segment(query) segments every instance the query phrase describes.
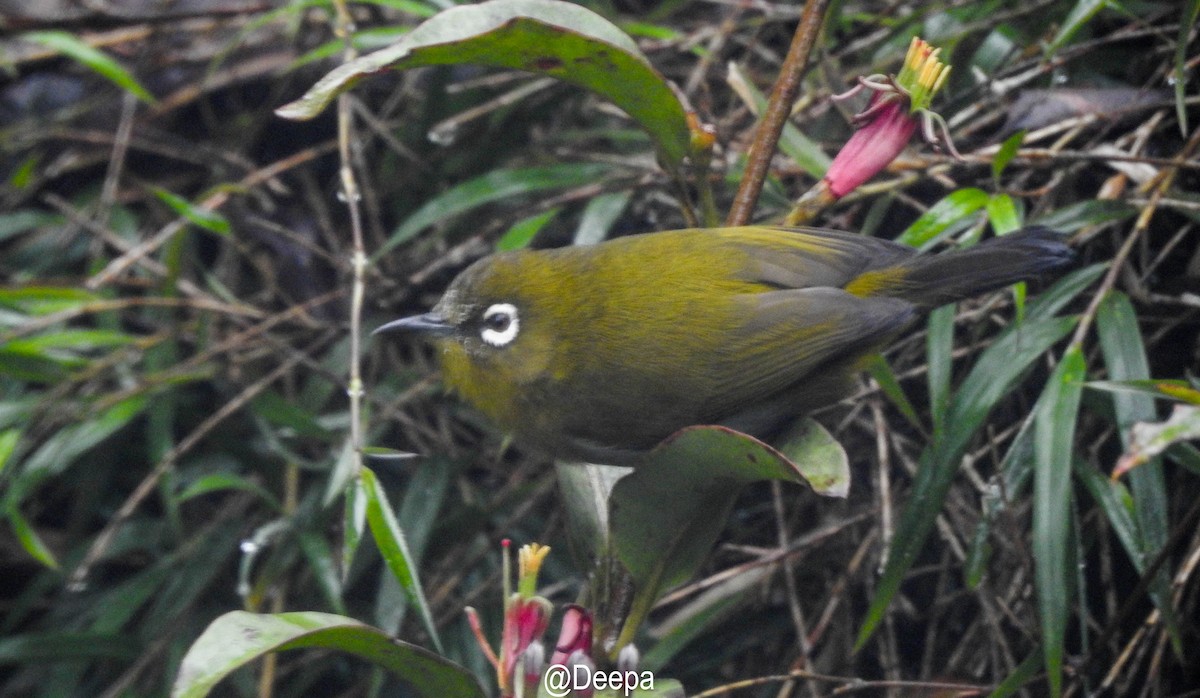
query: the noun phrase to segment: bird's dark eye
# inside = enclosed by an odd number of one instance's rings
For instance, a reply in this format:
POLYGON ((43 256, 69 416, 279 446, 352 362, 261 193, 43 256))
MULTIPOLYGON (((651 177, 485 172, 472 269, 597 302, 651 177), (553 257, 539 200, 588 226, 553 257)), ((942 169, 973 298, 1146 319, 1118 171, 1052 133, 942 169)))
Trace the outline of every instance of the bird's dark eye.
POLYGON ((519 331, 518 313, 516 307, 508 303, 498 303, 488 307, 482 317, 482 328, 480 335, 484 342, 495 347, 503 347, 515 339, 519 331))

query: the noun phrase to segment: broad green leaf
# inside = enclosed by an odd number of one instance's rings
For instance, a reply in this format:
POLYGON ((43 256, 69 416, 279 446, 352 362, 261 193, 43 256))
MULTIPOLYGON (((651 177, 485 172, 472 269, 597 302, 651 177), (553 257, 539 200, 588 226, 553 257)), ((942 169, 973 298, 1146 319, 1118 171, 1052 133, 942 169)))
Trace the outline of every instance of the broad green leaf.
POLYGON ((482 205, 511 197, 551 190, 593 184, 611 172, 611 166, 591 163, 565 163, 557 165, 491 172, 458 185, 428 201, 413 213, 396 229, 373 257, 377 259, 395 247, 407 241, 429 226, 482 205))
POLYGON ((201 698, 208 695, 220 680, 236 669, 271 652, 305 648, 320 648, 340 651, 358 655, 392 672, 410 685, 417 695, 426 698, 485 698, 485 694, 474 677, 465 669, 423 648, 390 638, 386 633, 349 618, 326 613, 304 612, 263 615, 234 610, 214 620, 189 649, 183 660, 171 692, 172 698, 201 698))
POLYGON ((365 467, 361 469, 360 478, 366 499, 366 518, 376 544, 386 564, 400 583, 407 599, 417 610, 435 648, 439 653, 443 652, 439 635, 419 580, 418 561, 410 552, 403 533, 388 500, 373 471, 365 467))
POLYGON ((861 648, 882 620, 888 605, 925 543, 952 483, 962 456, 972 437, 983 424, 992 408, 1009 393, 1027 369, 1054 343, 1067 334, 1076 323, 1076 318, 1051 318, 1012 325, 982 354, 950 402, 943 432, 926 448, 907 504, 896 527, 887 563, 857 640, 857 646, 861 648))
POLYGON ((923 249, 937 240, 941 234, 953 224, 968 218, 986 206, 990 198, 986 192, 977 188, 963 188, 953 192, 932 206, 895 239, 898 242, 923 249))
POLYGON ((567 519, 567 531, 570 548, 578 569, 592 569, 594 564, 609 548, 609 497, 617 481, 632 472, 631 468, 610 465, 558 462, 555 468, 564 511, 568 512, 567 519))
POLYGON ((228 221, 221 215, 213 211, 194 204, 187 199, 161 188, 153 187, 152 190, 156 196, 178 214, 197 226, 208 231, 224 236, 229 236, 231 232, 231 227, 228 221))
POLYGON ((671 168, 676 170, 690 150, 690 134, 684 108, 666 80, 655 70, 630 37, 603 17, 581 6, 556 0, 492 0, 478 4, 458 6, 435 15, 391 46, 340 66, 318 81, 303 97, 277 110, 283 118, 306 119, 314 117, 338 95, 363 78, 387 69, 398 70, 431 65, 481 64, 545 74, 596 92, 619 106, 650 134, 671 168))
POLYGON ((613 226, 624 211, 631 197, 631 193, 627 191, 599 195, 590 200, 585 208, 573 238, 573 245, 585 245, 598 243, 607 238, 613 226))
POLYGON ((690 578, 708 554, 724 525, 740 488, 750 482, 773 479, 808 484, 800 469, 777 451, 755 439, 723 427, 707 426, 684 428, 655 448, 633 472, 616 483, 609 500, 610 535, 615 553, 635 583, 635 597, 622 636, 629 639, 661 592, 690 578))
MULTIPOLYGON (((1109 377, 1115 380, 1145 380, 1150 378, 1144 343, 1132 304, 1125 294, 1113 291, 1105 297, 1097 311, 1096 328, 1109 377)), ((1163 549, 1170 534, 1167 487, 1160 459, 1146 453, 1146 460, 1129 477, 1139 534, 1139 547, 1127 551, 1139 571, 1144 570, 1151 559, 1163 549)), ((1130 429, 1137 422, 1157 422, 1157 412, 1153 397, 1133 392, 1111 393, 1117 425, 1126 449, 1131 451, 1130 429)), ((1182 653, 1182 640, 1171 600, 1171 586, 1167 570, 1162 569, 1151 583, 1149 593, 1165 619, 1176 653, 1182 653)))
POLYGON ((1071 515, 1071 471, 1074 437, 1083 382, 1086 376, 1086 365, 1081 348, 1070 347, 1049 380, 1035 419, 1034 446, 1035 473, 1034 478, 1032 552, 1035 562, 1035 574, 1044 658, 1052 695, 1061 695, 1063 646, 1070 609, 1074 575, 1070 565, 1071 515))
POLYGON ((816 419, 802 418, 780 439, 778 451, 795 464, 801 475, 814 492, 825 496, 844 497, 848 495, 851 482, 848 456, 839 442, 816 419))
POLYGON ((992 176, 998 183, 1003 172, 1019 150, 1026 134, 1026 130, 1020 130, 1010 136, 1004 141, 993 159, 992 166, 992 176))
POLYGON ((87 44, 74 34, 59 30, 32 31, 21 35, 22 39, 33 41, 65 55, 126 90, 145 102, 153 104, 156 100, 137 80, 134 76, 107 54, 87 44))
POLYGON ((526 248, 540 230, 562 210, 559 206, 549 210, 524 219, 513 225, 496 243, 496 251, 500 252, 526 248))

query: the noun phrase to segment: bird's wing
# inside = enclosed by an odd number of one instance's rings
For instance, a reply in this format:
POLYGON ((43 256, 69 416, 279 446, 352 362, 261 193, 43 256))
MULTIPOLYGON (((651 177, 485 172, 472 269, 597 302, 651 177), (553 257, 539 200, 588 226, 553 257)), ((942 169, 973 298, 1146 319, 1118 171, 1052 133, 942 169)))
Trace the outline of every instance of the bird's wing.
POLYGON ((804 394, 805 383, 811 383, 814 391, 841 376, 824 375, 828 372, 850 374, 855 360, 880 349, 915 317, 915 306, 903 300, 883 297, 858 297, 837 288, 824 287, 785 290, 745 295, 737 300, 743 307, 741 325, 723 332, 727 339, 718 357, 710 367, 713 388, 704 402, 704 415, 714 421, 722 421, 730 416, 783 397, 783 401, 810 407, 822 402, 821 396, 804 394))
POLYGON ((842 287, 864 272, 894 266, 916 254, 916 249, 889 241, 864 235, 817 228, 790 228, 748 227, 721 231, 730 244, 749 260, 742 274, 742 280, 779 289, 794 289, 824 287, 842 287))

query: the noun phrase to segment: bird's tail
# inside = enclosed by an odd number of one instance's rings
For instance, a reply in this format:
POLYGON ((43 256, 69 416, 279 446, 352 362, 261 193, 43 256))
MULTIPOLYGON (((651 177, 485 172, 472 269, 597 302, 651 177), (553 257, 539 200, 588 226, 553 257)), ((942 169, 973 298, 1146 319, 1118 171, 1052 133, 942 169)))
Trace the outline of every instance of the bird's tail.
POLYGON ((856 295, 865 296, 881 295, 898 297, 921 306, 932 307, 960 300, 1020 281, 1031 279, 1071 263, 1076 256, 1061 234, 1043 227, 1030 227, 1017 232, 987 240, 970 248, 937 254, 913 256, 894 266, 865 272, 847 285, 846 290, 856 295))

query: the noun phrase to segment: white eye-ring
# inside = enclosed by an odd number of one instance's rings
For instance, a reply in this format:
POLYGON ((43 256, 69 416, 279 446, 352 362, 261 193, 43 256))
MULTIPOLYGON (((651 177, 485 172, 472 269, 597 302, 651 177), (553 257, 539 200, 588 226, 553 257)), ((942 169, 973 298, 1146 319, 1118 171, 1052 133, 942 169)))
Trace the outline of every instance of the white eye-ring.
POLYGON ((483 328, 481 332, 481 338, 488 344, 495 347, 502 347, 510 343, 518 335, 519 329, 518 311, 514 305, 507 303, 499 303, 489 306, 483 315, 483 328))

